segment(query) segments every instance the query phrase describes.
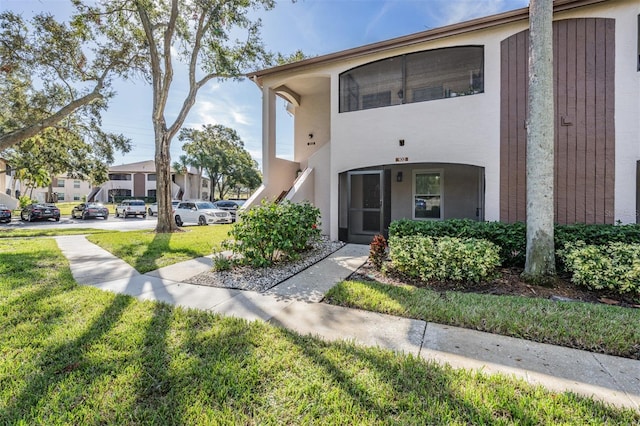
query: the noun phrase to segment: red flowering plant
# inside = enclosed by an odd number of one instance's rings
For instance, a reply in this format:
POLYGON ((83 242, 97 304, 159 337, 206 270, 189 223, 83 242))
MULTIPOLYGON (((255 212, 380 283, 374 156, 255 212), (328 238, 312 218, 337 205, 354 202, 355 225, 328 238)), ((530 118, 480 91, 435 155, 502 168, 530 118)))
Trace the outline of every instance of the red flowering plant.
POLYGON ((369 259, 373 264, 376 268, 380 269, 387 255, 387 249, 388 245, 387 241, 383 235, 377 233, 374 237, 370 245, 369 259))

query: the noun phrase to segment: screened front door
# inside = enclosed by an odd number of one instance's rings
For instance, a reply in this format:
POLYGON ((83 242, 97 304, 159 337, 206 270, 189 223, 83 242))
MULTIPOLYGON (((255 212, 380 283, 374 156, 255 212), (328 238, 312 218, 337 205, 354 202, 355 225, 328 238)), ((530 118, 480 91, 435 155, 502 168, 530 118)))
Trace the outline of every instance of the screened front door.
POLYGON ((348 183, 348 237, 350 242, 369 244, 373 235, 383 233, 384 217, 383 201, 384 191, 384 171, 367 171, 349 172, 347 177, 348 183))

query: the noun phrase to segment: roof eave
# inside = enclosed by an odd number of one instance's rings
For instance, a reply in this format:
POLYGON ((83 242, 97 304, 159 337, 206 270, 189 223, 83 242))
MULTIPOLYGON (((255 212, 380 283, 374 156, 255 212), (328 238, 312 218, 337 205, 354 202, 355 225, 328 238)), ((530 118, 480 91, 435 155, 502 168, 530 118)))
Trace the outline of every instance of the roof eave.
MULTIPOLYGON (((273 74, 307 67, 318 64, 329 63, 393 49, 409 46, 415 44, 452 36, 520 21, 528 19, 530 10, 526 7, 518 9, 445 26, 362 46, 287 64, 248 73, 245 75, 260 87, 262 87, 261 81, 263 77, 273 74)), ((554 13, 605 2, 611 0, 554 0, 554 13)))

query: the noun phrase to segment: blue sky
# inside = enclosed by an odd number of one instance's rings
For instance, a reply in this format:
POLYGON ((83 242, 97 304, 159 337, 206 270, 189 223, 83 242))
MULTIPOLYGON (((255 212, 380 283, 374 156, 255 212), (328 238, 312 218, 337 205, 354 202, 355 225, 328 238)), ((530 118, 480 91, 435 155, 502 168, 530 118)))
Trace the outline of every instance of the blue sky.
MULTIPOLYGON (((261 13, 263 41, 269 50, 290 53, 299 49, 309 56, 322 55, 450 24, 528 6, 528 0, 298 0, 294 3, 288 0, 280 0, 273 10, 261 13)), ((184 127, 199 128, 204 124, 221 124, 235 129, 245 143, 245 147, 257 161, 261 161, 261 92, 253 82, 223 82, 213 81, 200 90, 195 104, 186 120, 184 127)), ((154 159, 153 133, 150 116, 151 106, 151 88, 142 79, 115 83, 116 96, 103 116, 103 125, 105 130, 124 134, 132 140, 133 150, 125 155, 117 155, 115 165, 154 159)), ((17 11, 28 17, 37 11, 49 11, 55 14, 66 14, 69 10, 69 0, 0 0, 0 9, 17 11)), ((278 112, 278 156, 291 159, 292 122, 284 112, 278 112)), ((182 104, 184 89, 176 77, 174 81, 175 105, 182 104)), ((182 144, 176 137, 172 143, 172 160, 176 160, 182 152, 182 144)), ((169 123, 172 118, 170 110, 167 116, 169 123)), ((278 107, 284 109, 284 103, 279 102, 278 107)))

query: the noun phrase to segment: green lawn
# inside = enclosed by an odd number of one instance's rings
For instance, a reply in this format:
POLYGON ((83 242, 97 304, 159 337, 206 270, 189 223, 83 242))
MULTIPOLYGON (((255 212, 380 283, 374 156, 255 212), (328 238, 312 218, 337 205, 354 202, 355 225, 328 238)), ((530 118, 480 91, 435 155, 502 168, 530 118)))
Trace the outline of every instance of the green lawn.
POLYGON ((220 244, 226 237, 231 225, 212 225, 208 226, 192 226, 183 228, 183 232, 179 232, 167 234, 157 234, 152 230, 97 234, 92 235, 87 238, 132 265, 139 273, 145 273, 169 265, 194 258, 209 255, 220 248, 220 244))
POLYGON ((36 237, 71 235, 93 234, 104 233, 112 233, 113 231, 88 228, 66 228, 52 227, 45 229, 12 229, 0 228, 0 238, 13 238, 36 237))
POLYGON ((640 309, 625 308, 604 305, 572 302, 556 302, 545 299, 477 294, 451 291, 441 292, 410 286, 393 286, 371 281, 343 281, 330 290, 326 296, 325 302, 344 306, 484 331, 536 341, 636 359, 640 359, 640 309))
POLYGON ((0 250, 0 424, 106 424, 129 425, 147 424, 170 425, 201 424, 461 424, 638 424, 640 413, 617 409, 569 393, 556 394, 501 376, 492 376, 452 369, 379 349, 363 348, 345 343, 327 343, 258 322, 253 323, 131 298, 77 285, 53 239, 1 239, 0 250))
MULTIPOLYGON (((345 281, 332 288, 324 300, 329 303, 484 331, 536 341, 640 360, 640 310, 602 305, 579 303, 557 302, 541 299, 454 292, 436 292, 423 288, 390 286, 374 282, 345 281)), ((126 232, 110 232, 91 230, 68 230, 56 232, 52 230, 32 231, 26 233, 8 231, 0 235, 29 236, 98 232, 88 236, 89 240, 94 242, 126 261, 142 273, 175 263, 210 254, 219 249, 221 241, 226 238, 230 225, 186 227, 184 232, 168 234, 158 234, 150 230, 126 232)))

